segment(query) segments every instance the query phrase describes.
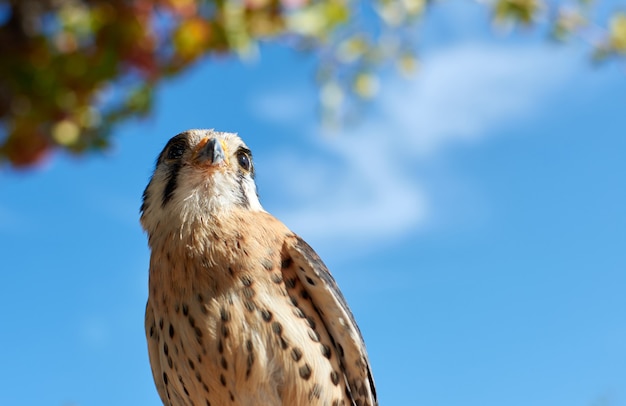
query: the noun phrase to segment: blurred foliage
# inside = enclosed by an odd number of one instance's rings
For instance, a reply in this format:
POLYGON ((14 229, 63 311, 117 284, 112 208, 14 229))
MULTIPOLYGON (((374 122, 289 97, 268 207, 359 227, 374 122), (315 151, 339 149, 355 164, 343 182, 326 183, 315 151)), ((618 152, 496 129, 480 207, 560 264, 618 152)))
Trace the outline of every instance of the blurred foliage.
MULTIPOLYGON (((401 74, 409 75, 418 69, 416 55, 417 25, 431 5, 428 0, 238 0, 0 0, 0 164, 26 168, 41 161, 49 152, 60 149, 78 154, 107 147, 113 125, 127 119, 150 114, 156 85, 163 80, 181 73, 202 58, 218 54, 235 54, 243 58, 255 56, 261 41, 273 40, 304 51, 319 53, 320 106, 323 118, 338 122, 350 116, 350 101, 374 97, 380 87, 376 74, 385 65, 395 66, 401 74)), ((590 35, 594 58, 600 60, 626 54, 626 14, 616 11, 605 24, 593 25, 593 0, 580 0, 549 5, 541 0, 496 0, 489 3, 495 24, 531 25, 547 18, 553 37, 560 40, 590 35)))

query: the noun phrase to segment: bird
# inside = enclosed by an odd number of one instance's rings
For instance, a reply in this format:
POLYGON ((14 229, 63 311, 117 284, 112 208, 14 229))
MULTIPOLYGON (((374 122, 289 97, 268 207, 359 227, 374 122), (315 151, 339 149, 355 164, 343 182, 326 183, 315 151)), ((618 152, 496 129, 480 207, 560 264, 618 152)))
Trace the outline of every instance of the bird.
POLYGON ((272 406, 377 406, 378 401, 370 364, 361 332, 335 280, 317 253, 301 238, 263 208, 259 200, 251 151, 237 134, 206 129, 185 131, 171 138, 157 158, 154 171, 144 192, 140 211, 140 222, 147 235, 150 254, 148 293, 145 317, 145 329, 152 374, 160 398, 165 406, 267 405, 272 406))

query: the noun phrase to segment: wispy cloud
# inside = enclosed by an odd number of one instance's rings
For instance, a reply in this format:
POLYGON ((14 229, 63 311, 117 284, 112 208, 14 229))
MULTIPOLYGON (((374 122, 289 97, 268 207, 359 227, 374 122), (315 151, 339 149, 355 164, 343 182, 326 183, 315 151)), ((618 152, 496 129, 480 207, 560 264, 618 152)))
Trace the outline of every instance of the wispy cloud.
MULTIPOLYGON (((281 206, 276 214, 292 228, 303 236, 332 245, 349 240, 360 244, 377 243, 399 237, 425 223, 436 208, 429 204, 429 192, 423 169, 426 162, 441 155, 447 146, 460 143, 471 143, 505 132, 507 127, 544 110, 550 97, 558 92, 572 76, 572 55, 542 47, 495 47, 477 44, 466 44, 424 56, 424 66, 413 82, 391 79, 375 106, 375 114, 357 127, 334 137, 320 137, 315 126, 311 124, 308 151, 284 150, 270 158, 272 181, 281 194, 287 189, 295 206, 281 206)), ((277 105, 298 105, 296 97, 288 104, 285 93, 277 96, 277 105)), ((264 96, 264 106, 274 105, 264 96)), ((294 120, 302 123, 302 117, 293 114, 294 120)))
POLYGON ((384 134, 382 130, 361 135, 351 140, 359 144, 356 148, 351 147, 348 139, 321 140, 317 147, 320 155, 301 159, 275 157, 275 167, 270 169, 273 181, 283 186, 279 190, 291 190, 292 200, 299 203, 294 207, 279 207, 278 216, 295 231, 308 238, 324 237, 327 242, 331 243, 348 238, 355 243, 362 243, 371 239, 372 234, 376 234, 377 238, 387 238, 408 230, 422 219, 426 212, 426 204, 419 186, 402 172, 401 166, 392 164, 393 150, 393 139, 378 134, 384 134), (278 180, 273 176, 277 173, 281 174, 278 180))
POLYGON ((398 127, 400 137, 408 143, 407 147, 410 152, 422 155, 435 153, 452 142, 469 142, 500 133, 498 129, 542 111, 548 98, 561 88, 571 78, 575 64, 572 53, 565 50, 556 50, 546 46, 524 47, 496 47, 477 44, 468 44, 425 56, 425 63, 416 81, 410 86, 396 82, 391 85, 381 104, 384 114, 384 119, 398 127))

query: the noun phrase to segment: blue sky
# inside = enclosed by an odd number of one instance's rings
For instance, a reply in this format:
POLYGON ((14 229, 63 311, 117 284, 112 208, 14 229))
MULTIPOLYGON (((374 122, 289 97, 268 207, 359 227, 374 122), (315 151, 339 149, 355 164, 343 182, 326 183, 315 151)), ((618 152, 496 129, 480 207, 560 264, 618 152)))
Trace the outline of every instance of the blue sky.
POLYGON ((26 173, 1 172, 0 232, 3 260, 0 284, 1 343, 4 348, 0 405, 118 406, 160 404, 151 376, 143 330, 149 251, 137 218, 141 194, 149 178, 156 155, 171 136, 190 127, 239 132, 254 152, 262 204, 315 247, 337 278, 365 335, 382 405, 477 406, 626 406, 626 159, 626 79, 622 65, 590 66, 585 45, 553 46, 535 32, 509 37, 488 32, 483 8, 449 3, 437 6, 421 32, 419 73, 412 81, 390 74, 382 76, 382 94, 365 109, 360 123, 332 135, 320 130, 316 109, 313 58, 275 46, 265 46, 254 64, 228 59, 207 62, 160 88, 153 117, 124 125, 116 131, 114 148, 104 155, 79 158, 56 156, 40 170, 26 173))

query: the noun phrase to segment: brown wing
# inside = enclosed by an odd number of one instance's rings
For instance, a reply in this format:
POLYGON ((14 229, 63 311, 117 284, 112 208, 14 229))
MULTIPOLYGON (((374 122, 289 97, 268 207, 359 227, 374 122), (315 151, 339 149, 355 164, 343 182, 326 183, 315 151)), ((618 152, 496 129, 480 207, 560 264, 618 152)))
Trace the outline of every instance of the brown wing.
POLYGON ((160 331, 156 325, 154 315, 149 300, 146 307, 145 322, 145 326, 148 348, 150 362, 155 384, 160 397, 164 405, 169 405, 170 403, 167 397, 167 394, 163 383, 162 372, 159 350, 159 335, 160 331))
POLYGON ((321 259, 309 245, 297 235, 288 241, 287 251, 296 266, 298 276, 310 296, 314 306, 325 326, 341 359, 343 371, 345 375, 353 402, 357 405, 366 405, 373 406, 378 405, 374 383, 365 345, 360 331, 343 295, 339 289, 334 279, 321 259))

